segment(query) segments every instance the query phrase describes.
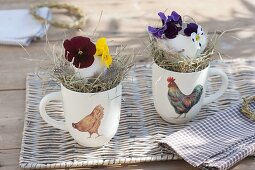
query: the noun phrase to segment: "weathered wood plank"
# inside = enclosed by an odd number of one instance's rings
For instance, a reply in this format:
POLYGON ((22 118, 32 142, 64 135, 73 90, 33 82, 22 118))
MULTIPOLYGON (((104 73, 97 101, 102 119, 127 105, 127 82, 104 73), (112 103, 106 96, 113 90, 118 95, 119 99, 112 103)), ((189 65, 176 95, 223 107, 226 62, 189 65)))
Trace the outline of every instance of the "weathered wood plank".
MULTIPOLYGON (((9 119, 15 118, 19 119, 20 118, 24 118, 25 104, 25 90, 14 90, 10 91, 0 91, 0 121, 6 119, 6 120, 9 119)), ((9 123, 11 123, 10 121, 9 123)))
POLYGON ((0 46, 1 56, 2 62, 0 62, 0 72, 2 80, 0 83, 0 88, 1 90, 14 89, 25 89, 25 80, 27 72, 32 72, 40 70, 40 68, 43 64, 43 60, 47 60, 46 54, 44 52, 44 46, 41 44, 35 44, 32 46, 27 48, 29 55, 20 47, 14 47, 0 46))
POLYGON ((20 148, 22 138, 23 126, 24 122, 23 118, 10 118, 8 119, 0 119, 0 128, 1 126, 0 133, 0 150, 3 149, 7 149, 20 148))
POLYGON ((24 120, 25 100, 25 90, 17 90, 15 91, 0 91, 0 150, 5 149, 20 148, 22 136, 24 120))
POLYGON ((254 169, 255 165, 255 157, 249 157, 243 160, 238 164, 234 167, 233 168, 232 170, 250 170, 254 169))
POLYGON ((4 150, 0 149, 0 170, 17 170, 21 169, 19 167, 19 155, 20 149, 14 149, 4 150))

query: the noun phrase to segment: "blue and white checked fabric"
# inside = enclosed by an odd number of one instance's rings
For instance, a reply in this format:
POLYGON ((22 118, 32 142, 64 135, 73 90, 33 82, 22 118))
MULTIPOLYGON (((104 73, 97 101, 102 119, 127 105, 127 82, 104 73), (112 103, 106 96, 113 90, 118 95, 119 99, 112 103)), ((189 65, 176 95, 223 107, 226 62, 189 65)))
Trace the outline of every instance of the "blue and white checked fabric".
MULTIPOLYGON (((216 169, 223 170, 227 169, 231 167, 239 161, 252 154, 255 152, 255 123, 244 116, 241 112, 241 104, 231 107, 223 112, 214 114, 213 116, 207 118, 196 124, 190 126, 177 132, 172 134, 161 141, 160 141, 159 145, 171 152, 177 153, 181 157, 189 163, 194 166, 203 169, 216 169)), ((253 103, 250 107, 255 110, 255 104, 253 103)))

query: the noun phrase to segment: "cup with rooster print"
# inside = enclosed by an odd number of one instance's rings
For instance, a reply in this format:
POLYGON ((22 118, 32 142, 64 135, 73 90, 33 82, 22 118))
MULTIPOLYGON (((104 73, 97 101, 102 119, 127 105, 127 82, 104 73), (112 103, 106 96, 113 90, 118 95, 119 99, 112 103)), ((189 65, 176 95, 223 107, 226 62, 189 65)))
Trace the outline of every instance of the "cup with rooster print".
POLYGON ((176 124, 185 122, 189 121, 196 116, 199 112, 202 106, 210 103, 216 100, 226 91, 228 84, 228 80, 227 76, 223 71, 216 68, 211 68, 209 66, 202 70, 197 72, 186 73, 170 71, 165 69, 154 63, 152 67, 152 87, 155 107, 158 113, 165 121, 176 124), (208 84, 208 76, 216 75, 222 77, 222 82, 221 86, 218 91, 210 96, 205 97, 207 82, 208 84))
POLYGON ((59 129, 64 130, 69 132, 76 142, 83 146, 90 147, 99 147, 109 142, 113 137, 117 131, 120 118, 122 89, 121 82, 123 78, 118 74, 123 74, 121 71, 122 67, 118 67, 119 62, 112 57, 105 37, 103 37, 98 39, 96 45, 87 37, 78 36, 65 40, 63 44, 65 50, 56 61, 61 61, 58 63, 53 63, 57 66, 53 68, 55 77, 57 77, 61 85, 61 90, 58 92, 54 92, 47 95, 40 101, 39 109, 41 116, 47 123, 59 129), (58 121, 50 117, 50 110, 46 110, 46 105, 47 105, 56 100, 62 101, 65 121, 58 121))

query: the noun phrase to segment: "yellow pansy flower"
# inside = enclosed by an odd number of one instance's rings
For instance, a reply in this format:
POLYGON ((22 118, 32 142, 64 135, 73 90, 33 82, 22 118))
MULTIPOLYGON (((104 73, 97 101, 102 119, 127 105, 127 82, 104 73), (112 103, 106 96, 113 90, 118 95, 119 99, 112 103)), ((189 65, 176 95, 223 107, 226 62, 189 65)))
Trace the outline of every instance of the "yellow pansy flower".
POLYGON ((107 45, 106 39, 107 38, 103 37, 99 39, 98 38, 96 45, 96 54, 94 55, 100 56, 106 51, 108 50, 109 52, 109 49, 107 45))
POLYGON ((96 45, 96 54, 94 55, 101 56, 102 62, 103 63, 105 64, 107 68, 109 68, 112 62, 112 58, 109 52, 109 48, 107 44, 106 38, 105 37, 101 37, 103 38, 98 39, 96 45))
POLYGON ((102 61, 106 66, 108 69, 112 63, 112 58, 110 54, 108 53, 103 53, 102 57, 102 61))

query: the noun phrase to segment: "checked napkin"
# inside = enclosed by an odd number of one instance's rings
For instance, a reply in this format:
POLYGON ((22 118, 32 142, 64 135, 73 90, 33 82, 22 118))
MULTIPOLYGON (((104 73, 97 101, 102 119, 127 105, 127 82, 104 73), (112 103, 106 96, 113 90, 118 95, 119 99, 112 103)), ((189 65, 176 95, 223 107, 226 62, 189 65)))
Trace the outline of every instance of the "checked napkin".
MULTIPOLYGON (((186 161, 192 165, 199 168, 204 169, 217 169, 222 170, 227 169, 231 167, 239 161, 252 154, 255 152, 255 123, 243 115, 240 110, 241 108, 241 104, 231 107, 223 112, 214 114, 214 115, 207 118, 196 124, 192 125, 177 132, 172 134, 161 141, 160 141, 159 145, 168 151, 174 153, 176 153, 186 161)), ((253 109, 255 109, 255 103, 249 106, 253 109)))

